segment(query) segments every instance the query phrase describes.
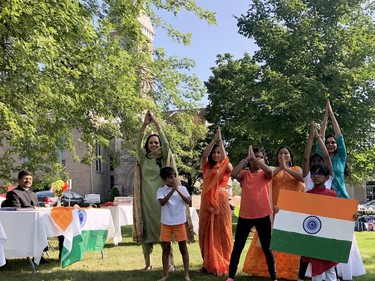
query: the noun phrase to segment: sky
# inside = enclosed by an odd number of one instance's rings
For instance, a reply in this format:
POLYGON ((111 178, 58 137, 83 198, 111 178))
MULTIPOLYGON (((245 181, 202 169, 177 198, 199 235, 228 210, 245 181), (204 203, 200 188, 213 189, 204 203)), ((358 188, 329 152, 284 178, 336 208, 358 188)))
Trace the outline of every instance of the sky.
MULTIPOLYGON (((257 48, 253 41, 239 34, 238 33, 237 21, 234 17, 242 14, 246 14, 251 2, 250 0, 196 0, 195 2, 203 8, 216 13, 216 17, 217 25, 210 25, 206 22, 201 20, 191 13, 182 12, 175 17, 172 15, 161 14, 165 20, 169 22, 178 30, 185 33, 189 32, 192 33, 191 45, 185 46, 172 41, 163 30, 155 29, 156 34, 154 44, 154 48, 164 48, 169 56, 187 57, 195 60, 196 65, 192 72, 196 74, 202 82, 207 81, 212 74, 210 68, 214 66, 217 54, 231 53, 235 59, 241 58, 246 52, 252 55, 257 48)), ((206 96, 202 101, 205 105, 209 104, 206 96)))

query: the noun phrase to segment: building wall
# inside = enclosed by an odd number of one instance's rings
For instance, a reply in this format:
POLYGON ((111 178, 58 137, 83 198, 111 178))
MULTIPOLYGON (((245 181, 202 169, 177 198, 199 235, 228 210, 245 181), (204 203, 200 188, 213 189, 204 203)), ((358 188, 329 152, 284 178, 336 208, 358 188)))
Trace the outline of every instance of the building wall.
MULTIPOLYGON (((72 182, 72 190, 82 195, 91 194, 91 193, 100 194, 102 201, 107 201, 111 187, 110 186, 110 170, 108 153, 103 149, 102 172, 96 172, 95 160, 92 164, 85 164, 72 158, 72 154, 66 151, 60 154, 62 163, 64 164, 72 182)), ((80 160, 87 152, 87 146, 80 142, 80 133, 77 131, 73 131, 74 142, 77 154, 80 160)), ((44 178, 43 171, 33 171, 34 177, 42 182, 44 178)), ((3 154, 9 147, 8 143, 4 143, 0 148, 0 154, 3 154)), ((14 165, 21 165, 21 159, 15 154, 14 159, 14 165)), ((18 171, 11 176, 15 179, 17 178, 18 171)), ((1 184, 6 183, 2 179, 1 184)), ((16 184, 15 180, 14 184, 16 184)))
POLYGON ((121 195, 126 196, 132 196, 133 194, 134 169, 136 162, 136 158, 131 155, 123 146, 123 140, 116 138, 111 144, 111 148, 118 153, 119 153, 120 157, 119 165, 114 167, 111 173, 113 177, 114 181, 114 186, 119 189, 121 195))
MULTIPOLYGON (((102 148, 102 171, 98 172, 96 169, 96 160, 90 164, 81 163, 80 161, 75 161, 72 156, 71 153, 67 152, 66 153, 65 167, 70 176, 72 180, 72 190, 77 192, 82 195, 91 194, 100 194, 102 202, 106 201, 110 192, 110 160, 107 152, 102 148)), ((74 131, 73 134, 75 141, 75 146, 77 154, 80 159, 86 154, 88 149, 86 145, 80 142, 80 134, 78 131, 74 131)))
POLYGON ((348 194, 352 199, 354 199, 358 200, 360 204, 365 203, 366 203, 366 190, 365 185, 357 186, 355 186, 355 187, 348 184, 346 186, 348 194))

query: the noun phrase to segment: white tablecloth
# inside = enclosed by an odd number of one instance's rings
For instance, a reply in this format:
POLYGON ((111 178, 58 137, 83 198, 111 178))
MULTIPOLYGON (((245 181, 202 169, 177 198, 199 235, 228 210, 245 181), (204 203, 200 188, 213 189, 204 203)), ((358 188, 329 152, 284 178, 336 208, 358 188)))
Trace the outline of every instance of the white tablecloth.
POLYGON ((193 230, 196 235, 198 235, 199 227, 199 217, 197 211, 197 209, 192 207, 190 207, 190 214, 193 226, 193 230))
MULTIPOLYGON (((115 231, 113 239, 114 244, 117 245, 122 241, 122 237, 121 226, 132 225, 133 225, 133 206, 131 205, 120 205, 116 206, 110 206, 108 207, 111 212, 114 225, 115 231)), ((199 225, 199 217, 196 208, 190 207, 190 213, 192 221, 194 233, 198 235, 199 225)))
POLYGON ((116 206, 110 206, 108 207, 111 213, 114 225, 115 232, 114 234, 113 241, 115 245, 119 245, 117 244, 122 241, 122 237, 121 226, 132 225, 133 225, 133 209, 132 205, 120 205, 116 206))
MULTIPOLYGON (((13 258, 34 257, 35 264, 39 264, 43 251, 48 245, 48 238, 65 234, 56 225, 50 215, 51 208, 40 208, 36 209, 28 209, 13 211, 0 211, 0 223, 3 228, 4 234, 7 240, 1 240, 2 235, 0 230, 0 265, 1 263, 1 242, 4 241, 4 254, 6 258, 13 258)), ((114 236, 114 226, 111 213, 108 209, 101 209, 89 208, 81 210, 86 215, 83 226, 81 224, 81 230, 107 229, 108 231, 106 242, 114 236)))
POLYGON ((0 211, 0 222, 7 239, 4 244, 4 253, 6 258, 13 258, 34 257, 35 263, 39 264, 43 251, 47 247, 48 243, 47 237, 55 236, 54 227, 49 217, 49 211, 32 210, 28 210, 15 211, 0 211))
POLYGON ((5 260, 4 245, 7 239, 7 237, 0 221, 0 267, 4 265, 5 265, 6 261, 5 260))

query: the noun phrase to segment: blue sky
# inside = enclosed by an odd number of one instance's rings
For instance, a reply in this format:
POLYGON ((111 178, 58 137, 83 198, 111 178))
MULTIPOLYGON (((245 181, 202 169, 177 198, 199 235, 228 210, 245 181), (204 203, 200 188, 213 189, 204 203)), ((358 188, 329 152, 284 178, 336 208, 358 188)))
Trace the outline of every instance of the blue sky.
MULTIPOLYGON (((211 73, 210 67, 215 66, 216 54, 231 53, 235 59, 242 57, 245 52, 252 55, 257 48, 253 41, 238 34, 237 22, 234 16, 239 16, 246 13, 251 2, 252 1, 246 0, 195 0, 199 6, 216 13, 217 25, 209 25, 204 21, 199 19, 193 15, 185 12, 180 13, 177 17, 163 13, 163 18, 169 22, 178 30, 185 33, 190 32, 192 35, 191 45, 185 46, 172 41, 163 30, 156 29, 156 36, 154 42, 154 47, 159 48, 164 48, 169 56, 176 55, 180 57, 187 57, 195 60, 197 66, 192 70, 200 79, 202 82, 207 81, 211 73)), ((208 102, 205 98, 202 103, 207 104, 208 102)))

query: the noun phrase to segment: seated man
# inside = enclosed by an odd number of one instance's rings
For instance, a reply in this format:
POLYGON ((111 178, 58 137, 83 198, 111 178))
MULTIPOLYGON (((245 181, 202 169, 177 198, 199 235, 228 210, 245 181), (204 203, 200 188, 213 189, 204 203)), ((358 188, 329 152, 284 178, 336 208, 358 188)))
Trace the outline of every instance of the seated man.
MULTIPOLYGON (((27 208, 34 208, 39 205, 38 199, 35 193, 30 190, 33 182, 33 176, 31 172, 26 170, 21 170, 18 175, 18 186, 10 191, 8 191, 6 195, 6 199, 2 202, 1 207, 6 207, 27 208)), ((47 261, 42 256, 40 263, 46 263, 47 261)), ((44 251, 48 251, 48 247, 46 247, 44 251)))
POLYGON ((33 178, 32 173, 26 170, 22 170, 18 175, 18 186, 12 190, 7 192, 6 199, 2 202, 1 207, 5 207, 28 208, 35 208, 35 206, 39 206, 38 198, 34 192, 30 190, 33 182, 33 178))

